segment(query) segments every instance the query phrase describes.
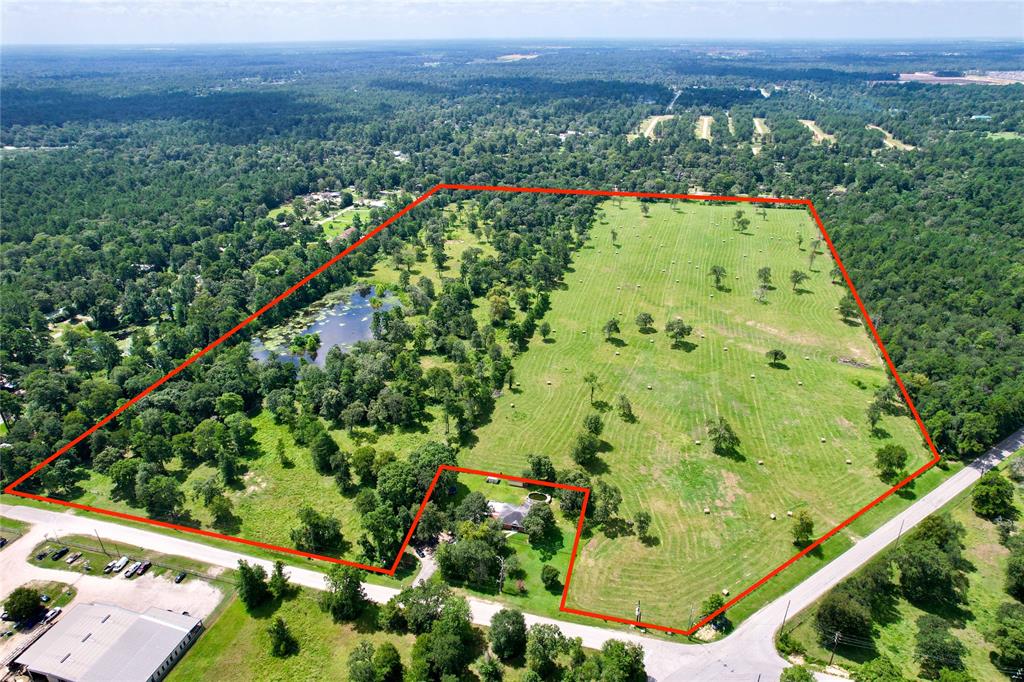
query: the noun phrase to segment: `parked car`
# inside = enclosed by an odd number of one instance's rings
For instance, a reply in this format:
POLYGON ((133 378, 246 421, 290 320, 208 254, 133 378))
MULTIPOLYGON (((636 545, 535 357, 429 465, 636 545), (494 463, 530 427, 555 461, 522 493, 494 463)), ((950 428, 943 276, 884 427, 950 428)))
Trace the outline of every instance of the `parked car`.
POLYGON ((55 607, 47 612, 44 618, 44 622, 49 623, 53 621, 63 610, 59 607, 55 607))
POLYGON ((130 559, 126 556, 122 556, 113 564, 112 571, 114 574, 119 573, 128 563, 130 559))
POLYGON ((151 562, 147 560, 148 561, 143 561, 137 572, 137 576, 141 576, 146 573, 151 566, 151 562))
POLYGON ((42 560, 50 553, 50 549, 46 548, 35 555, 36 560, 42 560))
POLYGON ((51 560, 55 561, 58 560, 67 554, 69 550, 67 547, 62 547, 55 550, 51 555, 51 560))
POLYGON ((0 620, 5 621, 7 621, 11 620, 9 615, 7 611, 3 611, 0 615, 0 620))
POLYGON ((113 566, 117 563, 117 560, 112 560, 107 563, 103 570, 103 574, 109 574, 113 570, 113 566))
POLYGON ((8 542, 7 538, 0 537, 0 548, 3 548, 8 542))
POLYGON ((66 564, 70 565, 76 562, 82 556, 82 552, 73 552, 66 560, 66 564))
POLYGON ((413 549, 417 556, 423 559, 425 555, 423 550, 419 547, 414 545, 413 549))
POLYGON ((127 580, 133 577, 142 565, 142 561, 136 561, 130 565, 124 576, 127 580))
POLYGON ((179 573, 175 577, 174 581, 176 584, 180 583, 186 578, 187 574, 187 573, 183 571, 179 573))
POLYGON ((48 595, 44 594, 40 595, 40 600, 42 603, 46 603, 50 601, 51 599, 48 595))
POLYGON ((85 572, 90 572, 92 571, 92 567, 91 562, 90 560, 86 560, 81 566, 82 571, 85 572))

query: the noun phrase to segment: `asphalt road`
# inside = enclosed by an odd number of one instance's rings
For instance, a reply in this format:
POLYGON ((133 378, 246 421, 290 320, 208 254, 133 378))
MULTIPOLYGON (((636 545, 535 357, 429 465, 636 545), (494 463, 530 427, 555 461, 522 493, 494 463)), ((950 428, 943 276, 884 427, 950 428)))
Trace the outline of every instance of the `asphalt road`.
MULTIPOLYGON (((974 462, 952 476, 927 495, 865 538, 789 592, 767 605, 740 624, 730 636, 714 643, 697 645, 651 638, 631 632, 567 622, 526 614, 527 624, 554 623, 568 636, 581 638, 585 647, 598 648, 607 640, 616 639, 634 642, 643 646, 648 673, 654 680, 679 681, 708 680, 776 680, 787 663, 775 651, 774 637, 787 610, 791 617, 810 605, 837 583, 895 540, 900 532, 905 532, 967 488, 984 473, 1024 445, 1024 429, 1021 429, 974 462)), ((211 565, 233 568, 241 558, 271 568, 269 561, 250 557, 243 553, 213 547, 188 539, 185 533, 177 537, 104 521, 94 517, 22 506, 2 505, 0 511, 4 516, 43 526, 51 535, 92 534, 174 555, 186 556, 211 565)), ((324 574, 310 569, 290 567, 288 572, 293 583, 316 589, 324 589, 324 574)), ((487 624, 502 604, 474 598, 470 600, 474 623, 487 624)), ((377 602, 385 602, 398 592, 393 588, 364 583, 367 597, 377 602)))

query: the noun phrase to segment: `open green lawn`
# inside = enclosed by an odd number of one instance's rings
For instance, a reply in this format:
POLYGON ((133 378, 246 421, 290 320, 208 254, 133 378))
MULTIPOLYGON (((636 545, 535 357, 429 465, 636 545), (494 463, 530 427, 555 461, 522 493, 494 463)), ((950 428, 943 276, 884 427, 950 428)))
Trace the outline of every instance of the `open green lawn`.
POLYGON ((267 608, 250 615, 236 595, 218 618, 208 625, 208 630, 167 677, 169 681, 211 679, 229 682, 235 680, 288 680, 347 679, 347 657, 364 636, 375 643, 388 640, 398 647, 405 665, 409 664, 409 654, 414 638, 375 632, 375 608, 368 609, 366 615, 354 624, 334 624, 329 615, 322 612, 318 606, 316 592, 302 589, 297 596, 282 603, 277 609, 267 608), (267 627, 277 615, 283 617, 299 644, 298 654, 283 658, 276 658, 271 655, 267 627))
MULTIPOLYGON (((371 605, 355 623, 335 624, 317 605, 317 592, 302 590, 294 598, 249 614, 237 596, 233 597, 220 615, 206 623, 208 629, 168 676, 168 682, 182 682, 196 680, 216 680, 223 682, 258 680, 348 680, 348 658, 360 640, 367 639, 376 645, 385 641, 391 642, 399 651, 404 666, 408 669, 415 636, 385 633, 376 628, 377 606, 371 605), (299 651, 290 657, 276 658, 271 655, 267 627, 277 615, 284 618, 292 634, 298 640, 299 651)), ((518 667, 505 667, 504 679, 510 682, 520 680, 525 670, 520 662, 518 667)))
POLYGON ((357 214, 365 227, 370 219, 370 209, 364 208, 349 207, 331 217, 330 219, 323 221, 323 227, 324 235, 328 238, 332 238, 338 236, 351 226, 357 214))
MULTIPOLYGON (((554 292, 548 319, 555 333, 547 344, 536 339, 514 365, 519 389, 499 399, 492 422, 478 430, 476 446, 460 455, 461 465, 517 473, 524 469, 529 452, 547 453, 559 468, 573 466, 569 453, 584 416, 593 410, 582 376, 595 371, 602 384, 596 400, 613 405, 621 393, 632 402, 638 421, 625 424, 611 408, 605 416, 605 451, 594 471, 621 488, 624 499, 621 512, 627 519, 643 508, 653 514, 652 541, 644 545, 633 534, 611 539, 598 532, 581 548, 568 600, 570 606, 630 618, 638 598, 651 622, 687 628, 688 611, 710 594, 727 588, 733 595, 795 553, 786 512, 809 508, 821 534, 887 489, 874 472, 874 450, 885 441, 903 444, 913 453, 912 468, 929 459, 912 420, 885 416, 881 424, 885 438, 872 436, 864 413, 876 388, 886 384, 887 374, 863 327, 842 322, 835 308, 845 291, 830 281, 831 258, 818 255, 809 281, 795 294, 787 278, 793 269, 807 270, 809 242, 818 233, 806 211, 770 209, 765 220, 745 208, 752 223, 747 234, 736 233, 730 222, 737 206, 658 202, 644 219, 636 201, 608 202, 587 246, 578 255, 563 290, 554 292), (720 457, 711 452, 704 426, 706 418, 724 415, 742 439, 738 457, 720 457), (673 349, 663 330, 666 321, 678 315, 695 327, 691 348, 673 349), (776 287, 763 305, 753 299, 758 268, 771 266, 776 287), (642 311, 653 314, 657 333, 640 333, 633 319, 642 311), (615 316, 623 327, 614 344, 604 341, 601 328, 615 316), (782 369, 768 367, 764 352, 776 347, 789 356, 782 369), (708 271, 715 264, 727 268, 722 290, 716 290, 708 271)), ((801 561, 732 612, 734 621, 819 567, 909 501, 898 499, 831 542, 816 556, 801 561)), ((918 495, 942 478, 941 472, 916 485, 918 495)))
MULTIPOLYGON (((999 605, 1012 599, 1004 590, 1008 550, 1000 544, 996 525, 976 515, 971 508, 971 493, 969 489, 942 509, 966 527, 964 557, 973 568, 968 574, 969 584, 963 627, 952 629, 952 633, 966 646, 968 652, 964 660, 967 671, 977 680, 1006 680, 1005 676, 994 667, 989 656, 993 649, 985 640, 984 634, 995 626, 994 616, 999 605)), ((877 652, 884 655, 900 668, 907 677, 915 679, 919 671, 913 657, 917 618, 925 612, 900 598, 896 606, 896 614, 885 623, 878 623, 876 642, 877 652)), ((791 636, 806 648, 808 660, 826 663, 831 652, 819 644, 814 626, 816 610, 814 605, 793 619, 791 636)), ((851 670, 876 656, 870 649, 838 648, 835 657, 835 664, 851 670)), ((1024 490, 1017 485, 1016 504, 1019 509, 1024 509, 1024 490)), ((1014 457, 1023 457, 1024 453, 1017 453, 1014 457)))

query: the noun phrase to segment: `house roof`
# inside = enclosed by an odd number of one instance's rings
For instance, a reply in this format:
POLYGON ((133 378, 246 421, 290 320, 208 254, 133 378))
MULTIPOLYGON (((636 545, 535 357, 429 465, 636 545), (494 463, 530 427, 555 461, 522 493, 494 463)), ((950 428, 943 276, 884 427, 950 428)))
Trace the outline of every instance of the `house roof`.
POLYGON ((507 503, 490 501, 489 505, 492 510, 494 517, 501 521, 503 524, 510 525, 516 524, 521 525, 529 509, 529 505, 525 504, 519 505, 514 505, 507 503))

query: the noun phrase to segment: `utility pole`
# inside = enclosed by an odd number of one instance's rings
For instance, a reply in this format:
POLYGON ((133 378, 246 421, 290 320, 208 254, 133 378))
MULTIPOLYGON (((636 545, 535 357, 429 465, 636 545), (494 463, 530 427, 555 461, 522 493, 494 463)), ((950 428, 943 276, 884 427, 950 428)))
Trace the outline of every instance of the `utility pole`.
POLYGON ((899 546, 900 541, 905 522, 905 518, 901 520, 901 524, 897 535, 895 547, 898 548, 899 546))
POLYGON ((791 604, 791 600, 789 600, 786 607, 780 628, 780 632, 783 630, 788 616, 788 611, 791 604))
POLYGON ((98 530, 94 529, 94 533, 100 545, 102 553, 105 555, 109 556, 103 544, 102 540, 98 534, 98 530))
POLYGON ((829 661, 827 667, 832 665, 836 649, 839 641, 840 633, 839 631, 836 631, 834 635, 832 649, 829 661))

